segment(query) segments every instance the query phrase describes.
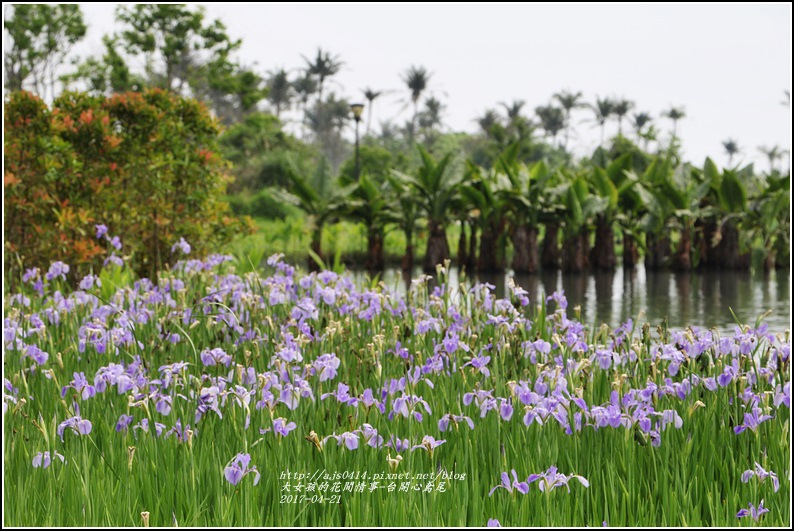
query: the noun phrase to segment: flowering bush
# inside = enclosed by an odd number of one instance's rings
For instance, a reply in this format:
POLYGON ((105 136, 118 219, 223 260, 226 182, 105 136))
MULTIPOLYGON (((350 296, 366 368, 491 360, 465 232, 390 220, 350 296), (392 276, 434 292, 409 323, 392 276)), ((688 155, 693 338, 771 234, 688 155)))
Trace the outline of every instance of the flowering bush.
POLYGON ((226 163, 217 152, 219 125, 202 104, 164 91, 151 90, 101 97, 66 92, 49 107, 37 97, 27 92, 11 93, 4 105, 4 188, 5 194, 4 215, 5 245, 10 258, 5 261, 6 272, 12 281, 26 268, 45 265, 58 259, 73 265, 72 274, 80 278, 116 250, 94 237, 95 225, 105 225, 112 234, 124 234, 124 253, 137 273, 153 277, 160 268, 182 257, 170 250, 179 235, 203 253, 240 230, 242 224, 227 214, 227 205, 220 200, 227 184, 226 163))

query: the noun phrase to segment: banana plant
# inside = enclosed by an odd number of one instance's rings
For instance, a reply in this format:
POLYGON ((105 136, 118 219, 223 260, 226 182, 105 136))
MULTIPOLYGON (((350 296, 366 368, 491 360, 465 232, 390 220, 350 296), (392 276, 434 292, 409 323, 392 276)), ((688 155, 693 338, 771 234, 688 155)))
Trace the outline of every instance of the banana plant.
POLYGON ((371 178, 367 172, 363 172, 357 182, 349 177, 341 177, 340 181, 343 185, 352 186, 352 195, 347 205, 347 215, 353 219, 362 222, 366 226, 368 242, 367 258, 365 262, 366 269, 370 272, 382 271, 384 267, 384 246, 385 226, 391 219, 390 205, 385 184, 380 185, 371 178))
POLYGON ((505 212, 504 203, 500 192, 508 186, 507 178, 498 171, 492 170, 488 172, 467 160, 467 182, 461 189, 461 197, 471 207, 478 226, 481 232, 479 258, 477 262, 478 271, 490 273, 504 271, 504 255, 503 234, 505 226, 505 212))
MULTIPOLYGON (((622 227, 631 227, 626 216, 620 213, 635 208, 639 200, 638 195, 633 189, 638 180, 631 170, 632 166, 631 154, 627 153, 616 159, 604 168, 595 166, 589 175, 591 190, 593 194, 606 200, 606 207, 595 218, 595 245, 592 252, 591 265, 597 269, 604 270, 614 270, 617 262, 615 251, 615 224, 620 222, 622 227)), ((629 231, 624 228, 624 239, 630 242, 627 246, 630 253, 636 253, 633 244, 633 239, 629 231)))
POLYGON ((512 269, 518 273, 536 273, 539 269, 540 263, 538 240, 540 226, 543 221, 552 222, 557 220, 560 209, 557 203, 553 200, 550 192, 555 174, 543 160, 528 166, 507 155, 497 160, 497 170, 507 177, 509 185, 500 191, 510 225, 510 234, 513 245, 512 269))
POLYGON ((389 173, 386 177, 390 189, 389 198, 391 196, 390 207, 387 211, 388 221, 398 226, 404 232, 406 243, 406 250, 401 264, 403 271, 412 271, 414 262, 414 250, 413 239, 416 229, 416 224, 420 215, 420 207, 411 187, 408 182, 393 173, 389 173))
POLYGON ((775 268, 778 258, 782 255, 788 257, 791 248, 790 235, 790 175, 783 175, 770 174, 761 183, 760 189, 748 206, 745 228, 756 245, 763 263, 764 270, 768 271, 775 268))
POLYGON ((675 269, 683 271, 691 270, 693 266, 693 239, 695 222, 701 214, 701 202, 708 192, 711 184, 703 179, 702 172, 689 164, 684 164, 677 167, 656 184, 655 191, 666 199, 672 207, 672 216, 667 219, 667 229, 672 228, 678 230, 680 236, 678 245, 672 260, 672 264, 675 269))
POLYGON ((668 197, 661 191, 662 183, 668 180, 672 173, 672 161, 668 158, 655 158, 648 167, 640 179, 641 185, 635 189, 644 207, 644 213, 639 222, 639 230, 645 234, 645 269, 656 270, 666 268, 669 264, 671 243, 667 226, 668 221, 673 215, 674 207, 668 197))
POLYGON ((609 198, 591 194, 585 175, 580 174, 574 176, 562 195, 562 201, 565 209, 562 216, 564 225, 564 239, 562 261, 562 268, 564 272, 571 272, 578 273, 584 271, 589 265, 590 244, 589 239, 589 229, 596 217, 604 213, 609 207, 609 198))
POLYGON ((393 172, 397 177, 407 183, 418 197, 419 207, 427 217, 429 235, 423 267, 425 271, 432 272, 436 266, 451 258, 446 233, 446 225, 451 220, 452 206, 466 177, 454 159, 451 152, 437 162, 422 146, 417 146, 420 154, 422 165, 411 175, 396 171, 393 172))

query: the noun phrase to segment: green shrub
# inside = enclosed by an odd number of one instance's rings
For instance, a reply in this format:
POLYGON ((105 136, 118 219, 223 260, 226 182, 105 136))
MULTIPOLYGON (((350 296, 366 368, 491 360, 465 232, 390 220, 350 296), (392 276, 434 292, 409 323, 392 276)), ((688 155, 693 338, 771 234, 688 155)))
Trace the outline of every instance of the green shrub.
POLYGON ((10 93, 4 105, 4 186, 5 194, 4 217, 5 245, 11 259, 5 260, 5 269, 14 279, 20 269, 34 266, 47 267, 51 261, 64 260, 76 276, 97 267, 108 254, 107 244, 95 238, 95 224, 106 224, 110 234, 122 237, 122 254, 137 273, 153 277, 156 271, 180 257, 171 253, 172 245, 182 236, 201 254, 236 235, 246 224, 229 216, 227 203, 221 200, 228 181, 227 164, 218 153, 219 125, 201 103, 157 89, 139 93, 116 94, 108 97, 66 92, 49 107, 37 97, 27 92, 10 93))

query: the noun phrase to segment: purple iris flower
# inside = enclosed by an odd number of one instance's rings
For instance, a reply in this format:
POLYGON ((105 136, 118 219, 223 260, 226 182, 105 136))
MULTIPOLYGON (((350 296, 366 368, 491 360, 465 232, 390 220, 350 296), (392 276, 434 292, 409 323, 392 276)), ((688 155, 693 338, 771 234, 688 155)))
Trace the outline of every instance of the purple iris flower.
POLYGON ((65 279, 71 268, 66 264, 60 261, 55 261, 57 262, 52 263, 46 275, 46 280, 52 280, 58 277, 65 279))
POLYGON ((356 433, 352 432, 345 432, 339 435, 332 434, 325 437, 322 442, 324 446, 327 441, 332 438, 336 440, 339 446, 344 445, 348 450, 352 451, 358 449, 359 443, 359 437, 356 433))
POLYGON ((182 252, 182 254, 186 255, 190 254, 191 250, 191 246, 185 241, 184 237, 180 237, 180 240, 172 246, 171 250, 172 254, 178 249, 182 252))
POLYGON ((88 435, 92 430, 92 424, 89 420, 83 419, 78 415, 63 421, 57 428, 57 435, 61 437, 62 443, 64 439, 63 435, 66 428, 70 428, 76 435, 88 435))
POLYGON ((206 349, 201 352, 200 356, 202 363, 206 366, 212 366, 222 364, 228 367, 231 363, 232 359, 222 348, 215 348, 213 349, 206 349))
POLYGON ((95 225, 96 231, 96 238, 99 239, 103 237, 108 232, 108 228, 106 225, 102 224, 97 224, 99 225, 95 225))
POLYGON ((256 466, 249 467, 251 459, 250 455, 245 453, 238 453, 224 469, 224 474, 227 480, 233 485, 237 485, 248 474, 255 474, 254 485, 257 485, 260 479, 260 474, 258 471, 256 466))
POLYGON ((103 264, 105 267, 109 263, 111 263, 121 268, 124 264, 123 259, 119 257, 114 253, 112 253, 109 257, 104 260, 103 264))
POLYGON ((291 422, 287 423, 285 418, 278 417, 273 422, 273 428, 274 432, 284 437, 288 436, 289 433, 297 427, 296 422, 291 422))
POLYGON ((129 425, 133 422, 134 418, 130 415, 122 414, 119 419, 114 429, 118 432, 128 429, 129 425))
POLYGON ((471 366, 476 369, 486 377, 490 376, 490 372, 487 366, 491 359, 491 356, 483 356, 479 356, 473 357, 471 361, 464 364, 463 366, 471 366))
POLYGON ((362 436, 366 444, 374 448, 380 448, 383 444, 384 440, 382 436, 378 434, 377 430, 369 424, 365 423, 361 427, 358 431, 362 436))
POLYGON ((529 486, 527 482, 518 480, 516 470, 511 470, 513 478, 512 484, 507 472, 503 472, 501 475, 502 484, 496 486, 490 490, 489 495, 490 496, 499 488, 503 488, 512 494, 515 490, 523 494, 527 494, 529 491, 529 486))
POLYGON ((471 418, 461 415, 446 414, 438 421, 438 425, 439 431, 444 432, 448 429, 451 420, 453 422, 456 428, 457 428, 460 422, 465 421, 472 430, 474 429, 474 424, 471 418))
POLYGON ((113 236, 111 240, 110 241, 111 245, 117 250, 121 250, 122 248, 122 244, 120 238, 117 236, 113 236))
POLYGON ((753 520, 757 522, 763 514, 769 512, 769 509, 763 507, 764 501, 763 498, 757 508, 751 503, 748 504, 749 509, 741 509, 736 515, 737 518, 742 518, 748 516, 752 516, 753 520))
POLYGON ((386 443, 386 446, 393 449, 397 452, 402 452, 407 450, 411 447, 410 443, 408 439, 400 439, 391 434, 389 442, 386 443))
POLYGON ((93 385, 89 385, 84 373, 80 372, 81 373, 73 373, 74 378, 70 383, 70 384, 62 388, 61 396, 65 397, 68 389, 71 388, 80 393, 83 400, 85 400, 96 395, 96 389, 93 385))
POLYGON ((772 415, 764 415, 762 409, 754 406, 751 413, 744 413, 744 423, 734 428, 735 433, 737 434, 741 433, 747 429, 751 429, 755 433, 759 425, 763 422, 772 418, 772 415))
POLYGON ((27 283, 31 280, 39 278, 39 269, 34 267, 34 268, 28 268, 22 278, 23 282, 27 283))
POLYGON ((487 521, 487 527, 502 527, 501 524, 498 519, 494 519, 492 518, 487 521))
POLYGON ((755 464, 755 470, 749 469, 744 472, 741 477, 741 481, 744 483, 748 483, 753 476, 757 477, 760 483, 762 483, 770 477, 773 484, 773 488, 776 493, 779 489, 780 485, 778 476, 773 472, 765 470, 757 461, 755 464))
POLYGON ((780 386, 778 384, 776 391, 777 391, 773 401, 775 407, 780 407, 781 404, 787 406, 785 407, 790 408, 790 382, 787 382, 781 390, 780 386))
POLYGON ((422 449, 428 452, 429 456, 432 458, 435 448, 446 442, 446 440, 435 440, 433 436, 425 435, 422 440, 421 444, 413 446, 410 451, 413 451, 417 449, 422 449))
POLYGON ((48 353, 43 351, 35 345, 30 345, 26 347, 25 356, 31 357, 38 365, 42 365, 46 363, 49 357, 48 353))
POLYGON ((66 464, 65 457, 56 451, 53 452, 53 456, 51 457, 49 450, 45 452, 40 452, 32 459, 32 464, 35 469, 40 467, 44 469, 48 468, 52 462, 52 458, 53 457, 60 459, 63 464, 66 464))
POLYGON ((531 474, 527 479, 528 484, 538 481, 538 486, 541 491, 548 492, 553 489, 564 485, 570 493, 568 482, 575 477, 585 488, 589 487, 589 482, 584 477, 574 474, 568 475, 560 474, 555 466, 551 466, 546 472, 539 474, 531 474))
POLYGON ((337 375, 337 371, 341 362, 334 353, 330 354, 322 354, 313 364, 314 372, 319 375, 319 381, 322 382, 332 379, 337 375))

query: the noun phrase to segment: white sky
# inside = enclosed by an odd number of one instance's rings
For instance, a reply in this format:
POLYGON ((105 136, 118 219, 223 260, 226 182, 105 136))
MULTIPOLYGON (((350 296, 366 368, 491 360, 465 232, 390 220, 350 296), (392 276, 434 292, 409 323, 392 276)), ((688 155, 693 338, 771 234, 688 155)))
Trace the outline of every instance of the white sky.
MULTIPOLYGON (((721 142, 731 137, 741 145, 743 162, 758 161, 765 170, 768 164, 756 147, 778 145, 789 150, 791 139, 791 110, 780 103, 791 86, 792 33, 791 4, 745 5, 525 5, 503 4, 474 5, 286 4, 206 4, 209 18, 222 18, 232 38, 243 38, 239 59, 263 72, 283 67, 296 70, 304 65, 301 55, 314 58, 318 47, 340 57, 345 64, 331 89, 351 100, 363 100, 361 88, 394 90, 375 101, 373 127, 381 120, 394 119, 402 111, 398 124, 410 118, 411 109, 404 107, 409 94, 400 77, 412 65, 423 66, 433 73, 429 90, 446 105, 445 123, 450 130, 475 132, 475 119, 488 108, 502 109, 497 103, 526 99, 526 114, 549 101, 554 93, 564 89, 583 92, 586 100, 593 103, 596 96, 623 96, 636 102, 635 112, 650 111, 666 139, 671 123, 658 115, 672 105, 685 107, 687 117, 678 124, 686 159, 699 163, 709 154, 720 164, 728 163, 721 142)), ((90 30, 85 42, 75 50, 84 56, 101 50, 101 35, 114 29, 114 4, 82 4, 90 30)), ((578 155, 596 148, 600 131, 587 122, 593 113, 584 108, 573 113, 577 134, 570 143, 578 155)), ((613 122, 607 134, 618 129, 613 122)))

